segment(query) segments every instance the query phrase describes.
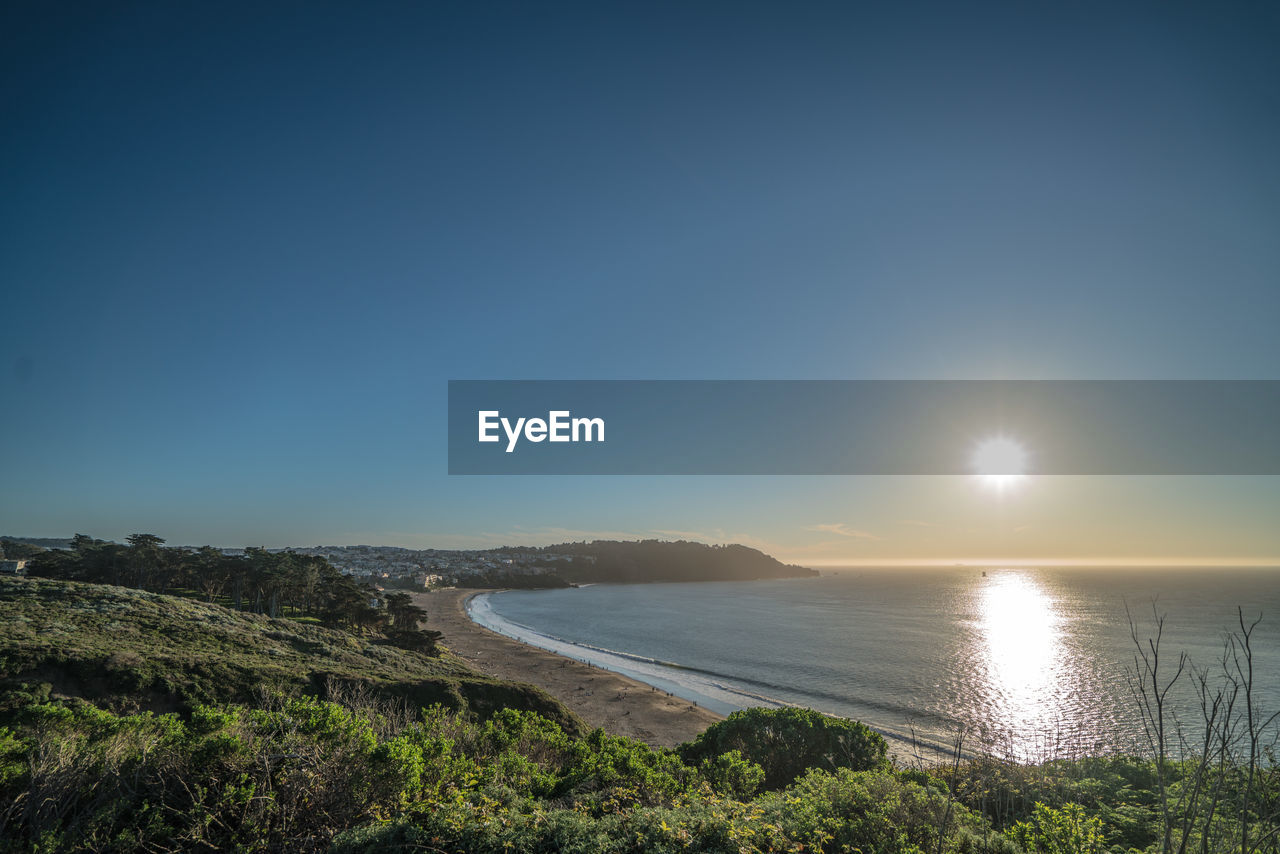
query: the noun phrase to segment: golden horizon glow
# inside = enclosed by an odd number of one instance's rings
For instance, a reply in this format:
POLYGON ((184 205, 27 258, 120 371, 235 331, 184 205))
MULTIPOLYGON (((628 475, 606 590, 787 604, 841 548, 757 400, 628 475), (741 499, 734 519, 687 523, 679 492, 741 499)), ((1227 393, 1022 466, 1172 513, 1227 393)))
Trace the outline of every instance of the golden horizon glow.
POLYGON ((782 561, 816 569, 905 568, 949 568, 975 570, 987 569, 1053 567, 1076 568, 1194 569, 1235 568, 1280 569, 1280 556, 1256 558, 1172 557, 1146 557, 1050 558, 1039 557, 1031 558, 966 558, 962 560, 933 558, 833 558, 823 559, 778 557, 782 561))

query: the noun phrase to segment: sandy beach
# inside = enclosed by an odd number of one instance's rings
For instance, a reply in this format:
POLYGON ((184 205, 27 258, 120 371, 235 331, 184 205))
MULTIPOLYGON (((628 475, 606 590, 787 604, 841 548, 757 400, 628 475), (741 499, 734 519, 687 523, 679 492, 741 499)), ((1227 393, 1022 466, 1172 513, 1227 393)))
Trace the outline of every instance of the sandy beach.
POLYGON ((444 633, 443 644, 480 672, 502 679, 532 683, 560 700, 587 723, 613 734, 631 737, 655 746, 670 747, 690 740, 721 716, 631 678, 533 647, 487 630, 471 621, 465 613, 465 600, 481 591, 466 589, 446 589, 413 595, 428 612, 428 627, 444 633))

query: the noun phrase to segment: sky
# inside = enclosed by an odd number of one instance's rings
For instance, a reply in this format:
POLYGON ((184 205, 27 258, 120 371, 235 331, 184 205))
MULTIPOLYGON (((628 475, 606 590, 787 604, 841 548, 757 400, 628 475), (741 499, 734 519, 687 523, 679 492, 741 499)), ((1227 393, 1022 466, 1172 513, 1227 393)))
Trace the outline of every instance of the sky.
POLYGON ((352 543, 464 548, 603 537, 675 537, 746 543, 802 564, 1062 560, 1280 563, 1280 485, 1274 477, 1037 477, 1003 493, 964 477, 452 477, 447 474, 446 407, 450 379, 1277 379, 1280 355, 1280 10, 1273 4, 616 3, 130 3, 87 5, 17 2, 0 11, 0 387, 0 534, 32 536, 159 534, 174 543, 273 546, 352 543))

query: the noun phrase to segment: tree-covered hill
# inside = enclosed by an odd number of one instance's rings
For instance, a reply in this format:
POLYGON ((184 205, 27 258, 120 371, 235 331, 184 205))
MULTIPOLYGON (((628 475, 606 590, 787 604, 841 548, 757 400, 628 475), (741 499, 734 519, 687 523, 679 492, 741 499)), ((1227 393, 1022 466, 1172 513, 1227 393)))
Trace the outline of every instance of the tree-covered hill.
POLYGON ((571 582, 735 581, 815 576, 818 572, 804 567, 786 564, 758 550, 740 544, 712 545, 688 541, 616 541, 599 540, 591 542, 558 544, 541 549, 543 553, 588 558, 567 563, 556 572, 571 582))

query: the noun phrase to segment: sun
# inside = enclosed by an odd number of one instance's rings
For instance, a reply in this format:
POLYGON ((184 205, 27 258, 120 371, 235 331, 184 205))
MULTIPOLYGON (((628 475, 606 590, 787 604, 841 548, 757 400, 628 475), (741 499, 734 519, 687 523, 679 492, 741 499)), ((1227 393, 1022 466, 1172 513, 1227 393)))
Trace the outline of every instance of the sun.
POLYGON ((1004 436, 996 436, 979 442, 974 449, 971 459, 971 468, 984 484, 1001 491, 1016 485, 1026 478, 1028 470, 1029 456, 1024 446, 1014 439, 1004 436))

